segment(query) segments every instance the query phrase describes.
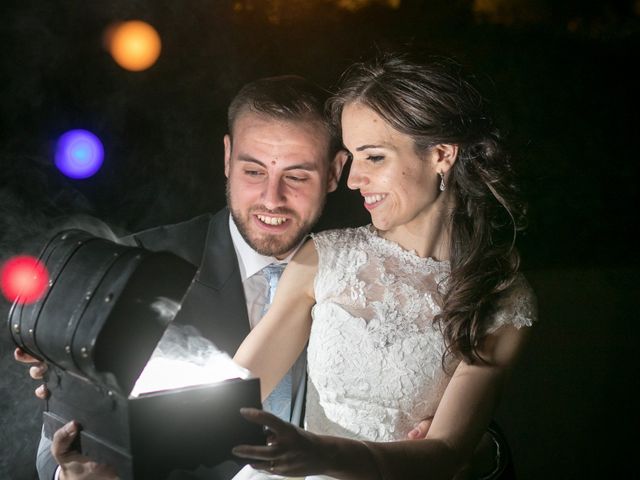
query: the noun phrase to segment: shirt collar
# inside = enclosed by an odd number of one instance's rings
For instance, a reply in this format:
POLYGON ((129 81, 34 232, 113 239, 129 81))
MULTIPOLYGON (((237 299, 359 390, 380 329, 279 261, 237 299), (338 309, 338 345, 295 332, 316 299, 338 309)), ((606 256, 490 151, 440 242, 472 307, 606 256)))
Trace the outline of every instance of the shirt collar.
POLYGON ((275 257, 262 255, 255 251, 245 240, 240 233, 233 219, 232 215, 229 215, 229 227, 233 245, 238 259, 241 277, 243 282, 267 266, 273 263, 288 263, 295 254, 302 244, 302 241, 285 259, 279 260, 275 257))

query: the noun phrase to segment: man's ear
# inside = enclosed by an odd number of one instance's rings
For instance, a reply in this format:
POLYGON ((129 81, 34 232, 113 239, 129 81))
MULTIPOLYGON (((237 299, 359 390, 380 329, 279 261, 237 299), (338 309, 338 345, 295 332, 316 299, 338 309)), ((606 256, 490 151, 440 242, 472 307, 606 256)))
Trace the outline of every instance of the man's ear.
POLYGON ((225 177, 229 177, 230 160, 231 154, 231 138, 229 134, 226 134, 223 139, 224 145, 224 158, 225 168, 224 166, 225 177))
POLYGON ((333 159, 330 163, 327 182, 327 193, 332 192, 336 190, 338 186, 341 175, 344 167, 349 157, 348 151, 344 150, 340 150, 333 159))
POLYGON ((438 172, 443 174, 448 172, 454 164, 457 158, 458 152, 458 145, 452 144, 438 144, 432 148, 431 152, 434 169, 438 172))

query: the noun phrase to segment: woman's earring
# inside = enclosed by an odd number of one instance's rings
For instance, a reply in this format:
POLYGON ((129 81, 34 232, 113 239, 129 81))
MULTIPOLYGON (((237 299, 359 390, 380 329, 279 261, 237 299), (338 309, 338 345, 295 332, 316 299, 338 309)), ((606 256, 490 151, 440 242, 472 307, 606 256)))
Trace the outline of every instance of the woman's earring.
POLYGON ((439 187, 440 191, 445 191, 446 187, 444 179, 444 173, 442 172, 438 172, 438 173, 440 176, 440 183, 439 187))

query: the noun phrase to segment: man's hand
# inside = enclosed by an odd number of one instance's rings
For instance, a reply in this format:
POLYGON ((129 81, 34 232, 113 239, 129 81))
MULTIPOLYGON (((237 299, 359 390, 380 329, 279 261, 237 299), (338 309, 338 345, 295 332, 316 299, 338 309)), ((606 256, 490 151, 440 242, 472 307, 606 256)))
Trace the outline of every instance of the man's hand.
POLYGON ((421 440, 426 438, 427 434, 432 422, 433 417, 422 420, 413 430, 411 430, 407 435, 407 440, 421 440))
MULTIPOLYGON (((14 355, 15 360, 21 363, 32 365, 29 370, 29 375, 36 380, 42 380, 48 368, 47 364, 33 357, 25 352, 20 348, 15 348, 14 355)), ((45 400, 48 396, 48 390, 44 384, 35 389, 35 395, 39 398, 45 400)))
POLYGON ((99 464, 84 456, 72 449, 73 442, 77 437, 79 433, 79 427, 76 422, 71 421, 58 430, 54 435, 51 451, 54 458, 60 467, 60 471, 59 480, 114 480, 119 479, 114 469, 108 466, 99 464))

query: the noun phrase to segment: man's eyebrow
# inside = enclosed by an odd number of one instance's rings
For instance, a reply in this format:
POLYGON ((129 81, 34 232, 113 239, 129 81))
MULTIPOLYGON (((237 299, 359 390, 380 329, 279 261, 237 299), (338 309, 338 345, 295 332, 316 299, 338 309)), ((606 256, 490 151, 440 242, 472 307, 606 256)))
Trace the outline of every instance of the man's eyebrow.
POLYGON ((253 157, 246 155, 239 155, 237 159, 238 161, 254 163, 263 167, 266 168, 265 164, 259 160, 253 157))
POLYGON ((304 163, 296 164, 292 165, 285 168, 284 170, 299 170, 314 171, 318 170, 318 167, 316 163, 308 162, 302 162, 304 163))
MULTIPOLYGON (((312 162, 302 162, 302 163, 291 165, 284 168, 285 171, 294 170, 317 171, 318 167, 316 163, 312 162)), ((239 155, 237 159, 239 161, 253 163, 265 168, 268 166, 263 162, 253 157, 246 155, 239 155)))

